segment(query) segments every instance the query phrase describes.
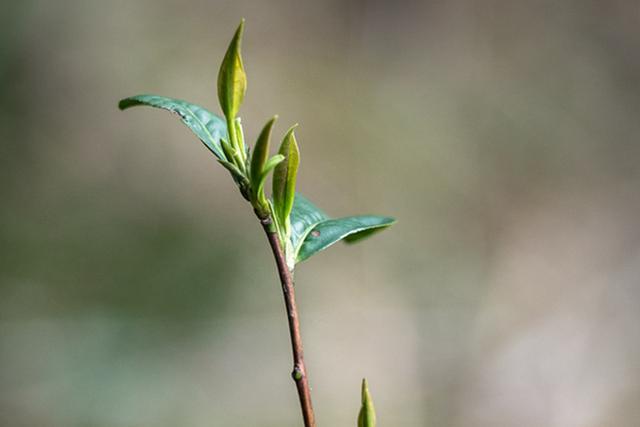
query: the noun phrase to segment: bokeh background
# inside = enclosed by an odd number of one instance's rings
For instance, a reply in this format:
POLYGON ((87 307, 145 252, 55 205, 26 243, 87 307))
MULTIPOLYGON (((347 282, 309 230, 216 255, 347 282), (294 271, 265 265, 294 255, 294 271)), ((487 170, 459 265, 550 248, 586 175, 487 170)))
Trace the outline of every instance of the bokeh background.
POLYGON ((397 216, 397 225, 357 246, 338 245, 300 265, 297 272, 299 306, 317 417, 321 426, 355 426, 361 377, 369 378, 381 426, 555 426, 559 427, 636 426, 640 415, 640 286, 640 6, 634 1, 333 1, 4 0, 0 18, 0 426, 95 427, 300 426, 296 393, 289 377, 291 358, 282 298, 268 247, 260 228, 223 169, 179 121, 165 112, 142 108, 123 113, 115 108, 119 98, 143 92, 185 98, 219 112, 214 82, 225 48, 241 16, 247 19, 244 54, 250 87, 241 113, 249 141, 272 114, 279 113, 278 135, 296 121, 302 154, 299 189, 332 215, 376 213, 397 216))

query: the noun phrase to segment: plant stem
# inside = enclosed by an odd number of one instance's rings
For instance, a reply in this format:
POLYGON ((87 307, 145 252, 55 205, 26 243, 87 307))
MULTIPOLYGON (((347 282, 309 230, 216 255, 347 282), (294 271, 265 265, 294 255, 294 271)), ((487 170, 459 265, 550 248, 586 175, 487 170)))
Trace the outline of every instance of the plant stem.
POLYGON ((287 315, 293 355, 293 361, 294 365, 291 375, 296 385, 302 412, 305 427, 316 427, 307 375, 304 362, 303 349, 298 313, 295 298, 294 284, 292 272, 288 268, 284 251, 277 233, 274 228, 271 218, 260 219, 268 239, 276 261, 278 272, 282 287, 287 315))

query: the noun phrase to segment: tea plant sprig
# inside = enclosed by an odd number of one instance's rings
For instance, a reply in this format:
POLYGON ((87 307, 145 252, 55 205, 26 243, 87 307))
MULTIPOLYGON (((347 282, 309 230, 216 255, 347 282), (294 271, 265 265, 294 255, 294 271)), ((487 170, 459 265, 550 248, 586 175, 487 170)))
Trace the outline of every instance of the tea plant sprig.
MULTIPOLYGON (((291 375, 296 384, 305 426, 312 427, 316 425, 311 399, 308 377, 305 366, 298 311, 296 305, 293 275, 296 264, 327 248, 340 240, 353 243, 393 224, 395 220, 390 217, 363 215, 332 219, 303 196, 296 192, 296 180, 300 155, 295 133, 296 125, 292 126, 285 134, 277 154, 270 156, 270 138, 277 115, 270 119, 260 133, 251 151, 245 140, 241 121, 238 113, 246 92, 247 82, 241 54, 241 47, 244 24, 242 20, 230 43, 219 70, 217 83, 218 97, 224 118, 208 111, 202 107, 182 100, 153 95, 138 95, 121 100, 118 107, 123 110, 134 106, 145 105, 168 110, 176 114, 214 155, 219 163, 229 171, 242 196, 250 203, 265 232, 274 256, 284 296, 293 354, 293 370, 291 375), (265 182, 272 173, 271 199, 265 193, 265 182)), ((362 382, 362 406, 358 418, 358 427, 375 427, 375 416, 366 381, 362 382)))

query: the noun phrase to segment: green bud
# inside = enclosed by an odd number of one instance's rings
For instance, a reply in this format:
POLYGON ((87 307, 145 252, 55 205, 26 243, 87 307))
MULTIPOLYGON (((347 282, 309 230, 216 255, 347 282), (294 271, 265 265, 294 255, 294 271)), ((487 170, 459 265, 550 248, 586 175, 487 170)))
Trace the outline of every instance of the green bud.
POLYGON ((228 48, 220 68, 218 76, 218 95, 221 108, 228 120, 233 120, 236 116, 242 103, 246 90, 247 83, 241 55, 241 42, 244 24, 244 18, 240 24, 228 48))
POLYGON ((358 417, 358 427, 375 427, 376 423, 376 419, 375 412, 372 400, 370 393, 368 389, 368 384, 366 378, 362 382, 362 388, 361 392, 362 398, 362 405, 358 417))

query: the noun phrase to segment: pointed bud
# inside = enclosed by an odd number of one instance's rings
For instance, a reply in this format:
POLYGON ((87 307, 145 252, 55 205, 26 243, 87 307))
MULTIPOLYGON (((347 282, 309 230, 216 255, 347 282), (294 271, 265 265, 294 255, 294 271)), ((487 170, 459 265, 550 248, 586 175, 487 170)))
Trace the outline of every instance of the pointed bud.
POLYGON ((238 27, 225 55, 218 74, 218 96, 222 111, 223 111, 228 120, 236 117, 243 100, 246 90, 246 77, 241 56, 241 45, 244 22, 244 18, 238 27))
POLYGON ((362 388, 361 392, 362 396, 362 405, 359 413, 358 420, 358 427, 375 427, 376 423, 376 419, 375 412, 373 404, 370 393, 368 389, 368 384, 366 378, 362 382, 362 388))

